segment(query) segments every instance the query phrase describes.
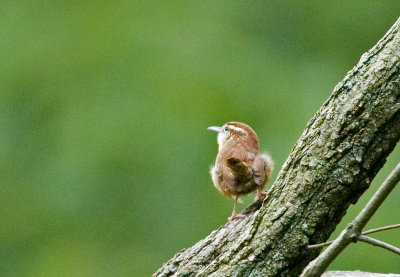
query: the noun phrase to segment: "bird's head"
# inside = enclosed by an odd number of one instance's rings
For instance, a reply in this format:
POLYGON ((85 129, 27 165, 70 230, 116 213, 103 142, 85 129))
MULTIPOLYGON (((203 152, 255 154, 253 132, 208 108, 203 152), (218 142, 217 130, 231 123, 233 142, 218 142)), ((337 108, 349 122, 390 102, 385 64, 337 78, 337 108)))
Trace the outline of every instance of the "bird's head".
POLYGON ((252 128, 245 123, 237 122, 229 122, 220 127, 214 126, 208 127, 208 130, 216 131, 218 134, 217 140, 219 145, 219 150, 228 142, 233 141, 237 142, 246 143, 258 149, 259 145, 258 138, 256 134, 252 128))

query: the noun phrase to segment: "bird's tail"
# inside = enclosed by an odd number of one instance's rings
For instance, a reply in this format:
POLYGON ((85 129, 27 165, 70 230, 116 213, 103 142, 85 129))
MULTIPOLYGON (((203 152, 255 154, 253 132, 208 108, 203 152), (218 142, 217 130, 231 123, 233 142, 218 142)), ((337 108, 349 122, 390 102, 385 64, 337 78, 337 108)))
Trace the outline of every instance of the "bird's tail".
POLYGON ((251 179, 251 172, 249 169, 248 165, 247 165, 236 158, 230 158, 226 160, 226 164, 228 168, 230 168, 235 177, 235 179, 245 182, 251 179))

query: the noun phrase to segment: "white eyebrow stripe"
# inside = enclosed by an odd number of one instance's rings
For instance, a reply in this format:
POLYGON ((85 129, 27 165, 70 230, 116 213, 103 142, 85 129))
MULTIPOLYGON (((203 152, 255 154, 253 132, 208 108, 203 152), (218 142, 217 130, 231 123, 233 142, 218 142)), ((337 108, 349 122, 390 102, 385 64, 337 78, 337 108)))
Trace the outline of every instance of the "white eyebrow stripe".
POLYGON ((246 130, 239 127, 234 126, 230 125, 228 125, 230 128, 236 131, 246 134, 248 134, 248 132, 246 130))

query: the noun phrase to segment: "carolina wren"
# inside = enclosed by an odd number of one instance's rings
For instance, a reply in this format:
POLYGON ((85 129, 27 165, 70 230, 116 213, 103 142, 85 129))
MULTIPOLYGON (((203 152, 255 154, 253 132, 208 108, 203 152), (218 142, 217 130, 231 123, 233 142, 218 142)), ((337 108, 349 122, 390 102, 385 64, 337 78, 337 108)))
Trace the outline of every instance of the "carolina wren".
POLYGON ((274 165, 273 161, 269 155, 259 153, 259 140, 254 130, 249 126, 240 122, 229 122, 220 127, 212 126, 207 129, 218 132, 218 137, 219 151, 215 162, 210 171, 214 185, 221 194, 235 201, 232 215, 228 220, 232 220, 245 217, 244 215, 237 214, 236 208, 239 197, 257 191, 256 199, 265 198, 267 194, 263 190, 271 176, 273 171, 274 165))

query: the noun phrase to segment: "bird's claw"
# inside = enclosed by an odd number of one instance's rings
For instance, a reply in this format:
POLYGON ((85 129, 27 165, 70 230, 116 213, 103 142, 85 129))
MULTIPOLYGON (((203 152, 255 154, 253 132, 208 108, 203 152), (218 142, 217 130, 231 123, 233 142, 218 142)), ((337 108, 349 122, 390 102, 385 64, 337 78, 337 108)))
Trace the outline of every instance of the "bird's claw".
POLYGON ((241 219, 246 217, 246 215, 240 214, 232 214, 232 216, 227 219, 230 221, 241 219))
POLYGON ((268 193, 264 191, 260 191, 262 192, 258 192, 254 200, 255 201, 259 200, 263 200, 267 197, 268 193))

